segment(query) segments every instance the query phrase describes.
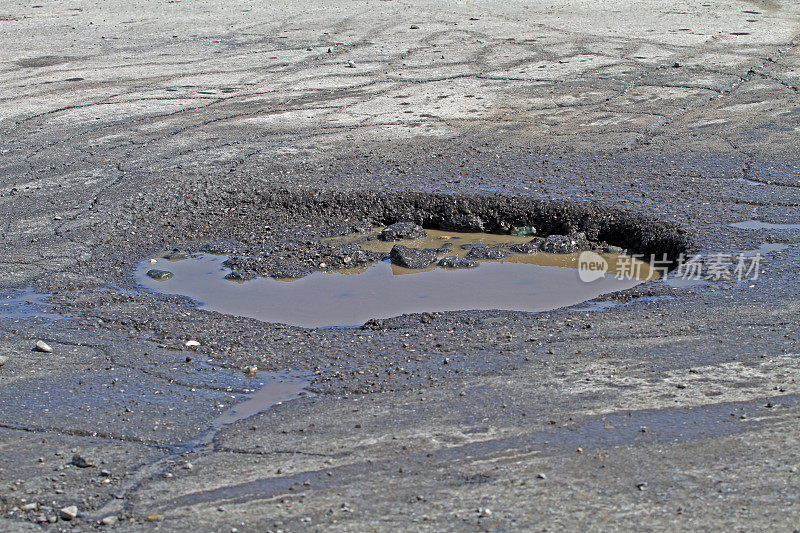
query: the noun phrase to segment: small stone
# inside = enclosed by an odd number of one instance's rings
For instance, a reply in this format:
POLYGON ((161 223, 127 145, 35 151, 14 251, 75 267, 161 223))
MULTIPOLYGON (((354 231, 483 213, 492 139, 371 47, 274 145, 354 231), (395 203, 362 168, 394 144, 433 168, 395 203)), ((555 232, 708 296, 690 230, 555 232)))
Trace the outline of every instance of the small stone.
POLYGON ((252 377, 256 375, 258 370, 258 367, 254 365, 250 366, 246 366, 242 368, 243 373, 247 375, 252 377))
POLYGON ((412 25, 411 24, 410 29, 414 30, 419 29, 419 26, 417 25, 412 25))
POLYGON ((568 254, 592 248, 586 238, 585 233, 572 232, 568 235, 551 235, 546 238, 540 246, 541 250, 547 253, 560 254, 568 254))
POLYGON ((453 256, 448 256, 443 258, 438 261, 438 266, 443 268, 458 269, 475 268, 479 266, 478 262, 470 259, 453 256))
POLYGON ((546 475, 543 473, 539 473, 538 475, 537 473, 537 478, 542 480, 546 479, 546 475))
POLYGON ((173 277, 173 273, 169 271, 156 269, 152 269, 147 271, 146 275, 152 279, 159 281, 165 281, 170 279, 173 277))
POLYGON ((200 342, 199 342, 195 340, 187 340, 184 345, 187 347, 197 347, 201 345, 200 342))
POLYGON ((9 359, 8 356, 0 355, 0 367, 1 367, 7 363, 9 359))
POLYGON ((36 351, 37 351, 45 353, 52 353, 53 349, 48 344, 41 340, 37 340, 35 346, 36 351))
POLYGON ((255 276, 249 275, 241 271, 232 271, 225 276, 226 281, 227 280, 239 282, 243 282, 255 276))
POLYGON ((100 475, 104 477, 110 477, 112 474, 109 470, 103 469, 100 471, 100 475))
POLYGON ((178 261, 183 260, 188 258, 188 254, 181 252, 175 251, 173 252, 168 254, 164 256, 165 259, 169 261, 178 261))
POLYGON ((618 246, 608 245, 606 248, 606 252, 612 254, 620 254, 623 252, 623 248, 622 248, 618 246))
POLYGON ((73 505, 59 509, 59 517, 64 520, 68 521, 72 520, 76 518, 78 514, 78 510, 77 506, 73 505))
POLYGON ((424 228, 411 222, 398 222, 383 229, 378 237, 380 240, 387 241, 395 241, 409 239, 416 239, 426 237, 427 233, 424 228))
POLYGON ((71 464, 79 468, 88 468, 94 466, 93 463, 80 455, 76 453, 72 456, 71 464))
POLYGON ((480 517, 489 517, 493 514, 490 508, 479 508, 478 511, 480 517))
POLYGON ((390 256, 391 262, 399 266, 411 269, 423 269, 428 267, 436 261, 437 257, 436 251, 432 250, 411 248, 403 245, 394 245, 390 252, 390 256))
POLYGON ((118 521, 118 517, 113 515, 111 516, 107 516, 100 520, 100 524, 106 526, 111 526, 115 525, 118 521))
POLYGON ((637 489, 641 491, 644 491, 647 485, 646 483, 642 482, 636 484, 637 489))
POLYGON ((148 261, 152 264, 156 264, 158 261, 156 260, 158 259, 152 258, 148 261))
POLYGON ((510 234, 514 236, 531 236, 536 234, 536 229, 532 226, 523 226, 519 227, 511 227, 510 234))
POLYGON ((466 257, 468 259, 477 260, 481 259, 490 260, 500 260, 507 257, 511 254, 504 250, 494 247, 490 247, 484 244, 473 244, 466 257))
POLYGON ((20 508, 23 511, 35 511, 39 508, 38 503, 33 502, 22 505, 20 508))

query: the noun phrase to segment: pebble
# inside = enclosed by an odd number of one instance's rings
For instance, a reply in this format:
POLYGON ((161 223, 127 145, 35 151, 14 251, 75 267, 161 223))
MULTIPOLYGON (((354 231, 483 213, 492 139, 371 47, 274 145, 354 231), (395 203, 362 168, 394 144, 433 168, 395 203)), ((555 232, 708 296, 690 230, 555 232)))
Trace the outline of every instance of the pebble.
POLYGON ((118 521, 118 517, 113 515, 111 516, 104 517, 101 521, 100 519, 100 524, 107 526, 111 526, 115 525, 118 521))
POLYGON ((392 263, 405 268, 414 269, 423 269, 428 267, 436 261, 437 257, 436 251, 432 250, 411 248, 401 245, 394 245, 390 252, 390 258, 392 263))
POLYGON ((152 269, 147 271, 146 275, 152 279, 159 281, 165 281, 170 279, 173 277, 173 273, 169 271, 156 269, 152 269))
POLYGON ((88 468, 94 466, 93 463, 80 455, 76 453, 73 456, 71 460, 71 464, 79 468, 88 468))
POLYGON ((38 503, 33 502, 22 505, 20 508, 23 511, 34 511, 38 509, 38 503))
POLYGON ((540 248, 543 252, 558 254, 568 254, 577 252, 582 250, 589 249, 589 244, 584 233, 573 232, 568 235, 550 235, 541 243, 540 248))
POLYGON ((41 340, 37 340, 35 345, 35 349, 40 352, 47 353, 52 353, 53 349, 48 344, 41 340))
POLYGON ((508 257, 510 253, 501 249, 480 244, 472 245, 466 257, 468 259, 479 259, 500 260, 508 257))
POLYGON ((427 232, 420 226, 411 222, 398 222, 383 229, 378 237, 380 240, 387 241, 395 241, 409 239, 417 239, 427 236, 427 232))
POLYGON ((9 359, 8 356, 0 356, 0 367, 1 367, 6 364, 9 359))
POLYGON ((74 505, 70 506, 59 509, 59 517, 64 520, 68 521, 72 520, 77 517, 78 513, 78 508, 74 505))
POLYGON ((445 268, 457 269, 460 268, 477 268, 480 264, 474 260, 452 256, 448 256, 443 258, 438 261, 438 266, 445 268))
POLYGON ((188 347, 197 347, 201 345, 200 342, 199 342, 195 340, 189 340, 185 342, 185 346, 188 347))
POLYGON ((188 258, 188 254, 182 252, 174 251, 169 254, 165 255, 164 258, 169 261, 177 261, 184 260, 188 258))

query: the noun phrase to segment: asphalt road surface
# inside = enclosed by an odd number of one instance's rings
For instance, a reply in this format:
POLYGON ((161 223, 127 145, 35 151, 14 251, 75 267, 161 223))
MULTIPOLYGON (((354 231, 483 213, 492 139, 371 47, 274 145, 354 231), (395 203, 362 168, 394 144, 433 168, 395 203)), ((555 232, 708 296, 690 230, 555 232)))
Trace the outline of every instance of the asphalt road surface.
POLYGON ((794 530, 800 522, 800 289, 800 229, 732 224, 752 220, 781 225, 800 223, 800 8, 783 0, 450 2, 334 1, 323 3, 186 0, 0 4, 0 476, 0 530, 9 531, 106 529, 184 531, 432 530, 794 530), (684 284, 653 281, 603 299, 604 303, 534 314, 491 311, 409 315, 348 329, 303 329, 203 311, 186 298, 149 293, 132 278, 139 261, 174 248, 256 257, 250 270, 268 274, 309 272, 345 259, 324 240, 368 225, 406 219, 467 229, 523 221, 525 214, 551 234, 579 228, 632 250, 721 257, 766 250, 756 276, 684 284), (223 427, 217 418, 248 397, 256 382, 240 368, 290 374, 283 403, 223 427), (37 339, 47 342, 53 353, 33 350, 37 339))

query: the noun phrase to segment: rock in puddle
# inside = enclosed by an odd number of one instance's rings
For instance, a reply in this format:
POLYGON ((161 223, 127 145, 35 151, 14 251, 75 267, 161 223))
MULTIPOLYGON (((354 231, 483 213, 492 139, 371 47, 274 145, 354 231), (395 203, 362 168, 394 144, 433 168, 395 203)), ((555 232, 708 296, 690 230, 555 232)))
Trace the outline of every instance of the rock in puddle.
POLYGON ((225 279, 233 281, 242 282, 246 281, 255 277, 256 275, 240 271, 232 271, 225 276, 225 279))
POLYGON ((423 269, 428 267, 436 261, 437 257, 437 253, 435 250, 410 248, 402 245, 394 245, 390 252, 390 258, 392 263, 405 268, 414 269, 423 269))
POLYGON ((36 344, 35 345, 35 350, 40 352, 47 353, 53 353, 53 349, 48 344, 41 340, 37 340, 36 344))
POLYGON ((445 268, 455 269, 474 268, 479 266, 478 262, 470 259, 452 256, 448 256, 443 258, 438 261, 438 266, 445 268))
POLYGON ((411 222, 398 222, 383 229, 378 237, 380 240, 387 241, 394 241, 408 239, 415 239, 427 236, 427 232, 420 226, 411 222))
POLYGON ((470 249, 466 257, 467 259, 478 260, 484 259, 487 260, 500 260, 507 257, 511 254, 503 249, 488 246, 484 244, 473 244, 470 249))
POLYGON ((157 281, 165 281, 170 279, 173 277, 173 273, 169 271, 157 269, 152 269, 147 271, 146 275, 151 278, 157 281))
POLYGON ((568 254, 590 249, 592 248, 583 232, 572 232, 568 235, 551 235, 545 238, 539 248, 546 253, 561 254, 568 254))
POLYGON ((164 259, 171 261, 178 261, 186 259, 189 257, 189 254, 182 252, 178 251, 174 251, 164 256, 164 259))

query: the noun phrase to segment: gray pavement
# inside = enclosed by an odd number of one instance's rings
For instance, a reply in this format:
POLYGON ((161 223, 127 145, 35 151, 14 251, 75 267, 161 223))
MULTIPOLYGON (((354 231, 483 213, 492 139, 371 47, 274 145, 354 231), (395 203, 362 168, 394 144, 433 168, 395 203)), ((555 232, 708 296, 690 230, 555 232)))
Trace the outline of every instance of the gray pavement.
POLYGON ((94 529, 204 531, 325 530, 796 530, 800 515, 798 463, 800 402, 800 231, 788 229, 739 229, 729 224, 749 219, 800 224, 800 50, 800 9, 791 2, 765 1, 353 2, 112 1, 0 5, 0 304, 0 355, 9 358, 0 368, 0 530, 94 529), (149 254, 176 247, 229 246, 258 250, 276 243, 301 259, 327 231, 414 210, 405 194, 477 194, 486 212, 521 201, 540 201, 548 218, 592 226, 622 220, 632 231, 614 237, 643 245, 666 242, 705 254, 751 251, 766 243, 787 245, 765 257, 757 281, 717 281, 678 289, 658 280, 606 299, 614 305, 590 312, 573 308, 546 313, 469 312, 401 317, 354 330, 306 330, 201 311, 185 299, 148 293, 133 283, 132 270, 149 254), (310 376, 313 392, 221 429, 208 447, 193 445, 221 413, 245 399, 254 384, 238 368, 251 365, 310 376), (53 354, 32 351, 37 338, 53 346, 53 354), (65 521, 58 509, 77 505, 78 517, 65 521), (72 465, 75 453, 94 464, 86 469, 72 465))

